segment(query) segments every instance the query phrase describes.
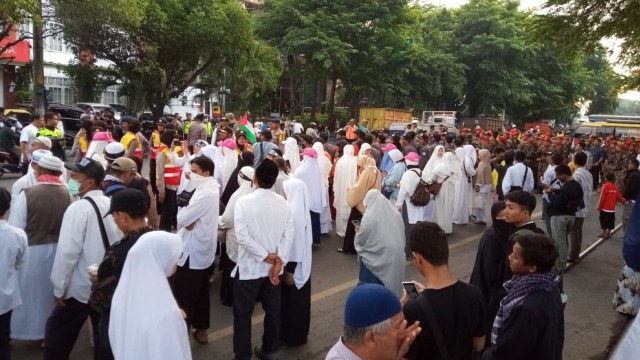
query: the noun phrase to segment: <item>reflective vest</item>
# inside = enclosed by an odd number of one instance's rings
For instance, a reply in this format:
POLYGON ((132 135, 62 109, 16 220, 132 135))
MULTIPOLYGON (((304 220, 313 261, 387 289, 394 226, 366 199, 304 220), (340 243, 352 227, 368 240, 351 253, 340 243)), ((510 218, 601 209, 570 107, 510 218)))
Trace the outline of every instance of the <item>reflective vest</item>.
POLYGON ((213 137, 212 136, 213 128, 210 122, 206 121, 204 125, 205 125, 205 130, 207 138, 213 137))
POLYGON ((183 125, 183 128, 184 132, 183 132, 185 136, 188 135, 190 127, 192 123, 192 121, 185 121, 183 125))
MULTIPOLYGON (((137 139, 136 135, 130 132, 126 132, 123 136, 120 141, 123 145, 125 148, 125 152, 128 152, 130 144, 133 140, 138 140, 137 139)), ((142 145, 139 140, 137 141, 136 148, 134 152, 134 155, 139 157, 142 158, 143 156, 142 145)))
POLYGON ((158 130, 156 130, 152 132, 151 137, 151 145, 153 150, 150 157, 152 159, 156 159, 156 152, 154 151, 161 151, 161 149, 163 145, 160 140, 160 134, 158 130))
POLYGON ((165 165, 163 174, 165 186, 179 186, 181 177, 182 170, 180 166, 171 163, 169 155, 170 151, 165 145, 161 145, 161 150, 165 155, 165 165))

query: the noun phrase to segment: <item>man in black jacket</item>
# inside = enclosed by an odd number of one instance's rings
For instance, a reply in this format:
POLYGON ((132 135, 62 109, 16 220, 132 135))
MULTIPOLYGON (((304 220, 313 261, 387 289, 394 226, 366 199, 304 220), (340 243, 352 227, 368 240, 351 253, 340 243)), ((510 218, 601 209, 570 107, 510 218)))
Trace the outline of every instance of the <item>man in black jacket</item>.
POLYGON ((531 359, 558 360, 562 359, 564 336, 564 326, 563 307, 560 294, 556 284, 557 275, 552 270, 559 251, 553 241, 542 234, 527 234, 517 238, 509 258, 510 267, 515 276, 504 285, 509 291, 502 301, 492 329, 491 346, 483 353, 482 360, 517 359, 527 360, 531 359))
POLYGON ((571 171, 568 165, 562 164, 555 167, 556 178, 563 184, 558 190, 550 186, 545 187, 544 192, 548 194, 550 205, 548 209, 551 221, 551 232, 550 236, 554 239, 558 247, 558 255, 554 271, 562 276, 567 264, 568 249, 569 243, 568 237, 575 222, 575 212, 584 208, 583 191, 581 185, 573 179, 571 171))
POLYGON ((624 181, 624 186, 622 195, 627 201, 624 208, 622 225, 624 233, 626 234, 629 220, 631 216, 631 213, 640 192, 640 172, 639 168, 640 162, 636 159, 630 159, 628 165, 628 171, 624 181))

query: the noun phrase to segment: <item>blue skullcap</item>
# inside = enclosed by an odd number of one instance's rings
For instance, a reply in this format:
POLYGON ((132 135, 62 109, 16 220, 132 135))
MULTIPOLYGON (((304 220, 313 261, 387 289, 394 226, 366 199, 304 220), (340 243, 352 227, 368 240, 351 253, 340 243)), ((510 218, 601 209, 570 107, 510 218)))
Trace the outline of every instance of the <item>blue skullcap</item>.
POLYGON ((356 287, 349 295, 346 301, 345 310, 345 325, 354 328, 365 328, 377 324, 394 316, 402 311, 401 305, 397 297, 390 290, 383 286, 375 284, 365 284, 356 287))

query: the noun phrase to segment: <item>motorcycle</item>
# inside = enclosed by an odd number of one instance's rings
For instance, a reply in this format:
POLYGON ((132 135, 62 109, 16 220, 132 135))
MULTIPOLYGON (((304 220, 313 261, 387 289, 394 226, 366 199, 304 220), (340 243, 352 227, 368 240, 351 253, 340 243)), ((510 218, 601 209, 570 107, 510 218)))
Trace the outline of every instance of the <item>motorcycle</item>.
POLYGON ((19 157, 8 151, 0 150, 0 178, 6 173, 13 173, 22 174, 22 168, 20 164, 19 157))

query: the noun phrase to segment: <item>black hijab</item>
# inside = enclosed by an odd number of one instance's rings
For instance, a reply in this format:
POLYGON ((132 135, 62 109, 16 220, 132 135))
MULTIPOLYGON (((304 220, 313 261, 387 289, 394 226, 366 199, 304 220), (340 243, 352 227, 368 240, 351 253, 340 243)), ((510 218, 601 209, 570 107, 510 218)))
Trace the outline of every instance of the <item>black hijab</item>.
POLYGON ((238 157, 238 162, 237 166, 233 171, 230 176, 227 184, 221 196, 220 201, 224 206, 226 206, 232 194, 239 188, 239 184, 237 179, 239 172, 242 167, 249 166, 253 166, 254 156, 253 152, 247 150, 243 150, 238 157))

